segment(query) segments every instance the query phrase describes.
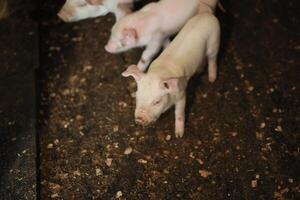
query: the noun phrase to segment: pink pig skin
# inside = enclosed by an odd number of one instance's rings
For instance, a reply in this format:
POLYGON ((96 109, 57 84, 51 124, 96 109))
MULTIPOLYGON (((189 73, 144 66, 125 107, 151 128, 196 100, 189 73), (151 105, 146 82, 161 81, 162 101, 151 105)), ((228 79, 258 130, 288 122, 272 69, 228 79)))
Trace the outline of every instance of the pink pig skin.
POLYGON ((93 17, 103 16, 111 12, 115 14, 117 20, 130 13, 131 13, 131 9, 133 5, 133 0, 100 0, 102 1, 96 0, 66 0, 66 2, 63 6, 62 8, 57 15, 64 21, 67 22, 73 22, 89 18, 95 18, 93 17))
POLYGON ((208 61, 208 76, 210 82, 215 82, 217 75, 217 56, 219 48, 220 38, 220 26, 216 17, 211 12, 204 12, 190 19, 179 33, 166 49, 161 54, 157 59, 152 62, 147 73, 140 71, 136 65, 131 65, 122 75, 126 77, 133 76, 137 83, 136 101, 135 118, 136 122, 142 125, 146 125, 155 122, 160 116, 164 112, 175 104, 175 137, 183 137, 184 132, 185 120, 186 87, 189 79, 198 71, 203 71, 207 59, 208 61))
POLYGON ((140 10, 136 12, 126 16, 118 21, 112 28, 110 38, 105 48, 109 53, 119 53, 133 48, 146 46, 144 51, 138 64, 138 68, 143 71, 145 71, 152 59, 158 52, 162 46, 167 46, 170 36, 178 32, 190 18, 200 12, 211 12, 213 13, 217 3, 217 0, 162 0, 155 3, 151 3, 147 5, 140 10))

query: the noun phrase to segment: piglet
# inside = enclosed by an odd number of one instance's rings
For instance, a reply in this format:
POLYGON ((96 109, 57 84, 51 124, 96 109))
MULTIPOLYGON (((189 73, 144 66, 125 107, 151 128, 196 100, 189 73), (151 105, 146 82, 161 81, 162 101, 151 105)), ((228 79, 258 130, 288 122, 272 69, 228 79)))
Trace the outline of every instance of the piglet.
POLYGON ((89 18, 95 18, 93 17, 103 16, 109 13, 110 12, 114 13, 118 21, 121 17, 122 17, 131 12, 131 8, 133 4, 133 0, 101 0, 103 1, 95 0, 66 0, 66 2, 63 6, 61 10, 59 11, 58 15, 63 21, 68 22, 73 22, 89 18))
POLYGON ((175 105, 175 137, 183 137, 184 132, 185 120, 186 88, 188 80, 198 71, 202 71, 208 60, 208 78, 210 82, 215 82, 217 74, 217 56, 219 48, 220 38, 220 26, 218 20, 213 14, 206 12, 193 17, 188 22, 165 50, 161 54, 157 59, 153 61, 146 73, 142 72, 136 65, 131 65, 121 75, 127 77, 132 76, 137 83, 135 118, 136 123, 143 125, 147 125, 156 121, 160 116, 163 113, 172 106, 175 105))
POLYGON ((181 29, 188 19, 197 14, 201 10, 213 12, 216 6, 217 0, 162 0, 158 2, 148 4, 140 10, 136 12, 126 16, 121 19, 112 27, 110 39, 105 47, 106 51, 113 53, 117 53, 125 51, 132 48, 146 46, 146 47, 137 66, 141 71, 145 71, 152 59, 158 52, 162 46, 167 46, 170 36, 176 33, 181 29), (200 7, 204 7, 206 9, 200 9, 200 7))

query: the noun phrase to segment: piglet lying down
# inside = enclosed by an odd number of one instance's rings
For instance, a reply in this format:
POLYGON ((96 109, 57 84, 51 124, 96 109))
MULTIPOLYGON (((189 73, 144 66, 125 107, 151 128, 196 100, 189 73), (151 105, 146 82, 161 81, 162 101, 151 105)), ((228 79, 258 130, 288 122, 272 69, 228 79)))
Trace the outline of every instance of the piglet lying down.
POLYGON ((61 10, 59 11, 58 15, 63 21, 68 22, 73 22, 89 18, 95 18, 93 17, 103 16, 109 13, 110 12, 114 13, 118 21, 121 17, 122 17, 131 12, 131 8, 133 5, 133 1, 135 0, 66 0, 66 2, 63 6, 61 10))
POLYGON ((207 57, 208 63, 208 77, 210 82, 214 82, 217 75, 217 56, 219 48, 220 38, 220 27, 217 19, 212 13, 203 13, 191 18, 171 43, 162 53, 157 59, 152 62, 147 73, 144 73, 134 65, 129 66, 127 70, 121 74, 125 77, 132 76, 137 83, 135 118, 135 120, 138 124, 147 125, 157 120, 163 112, 175 104, 175 137, 182 137, 184 133, 185 119, 186 89, 188 80, 198 71, 203 70, 207 57))

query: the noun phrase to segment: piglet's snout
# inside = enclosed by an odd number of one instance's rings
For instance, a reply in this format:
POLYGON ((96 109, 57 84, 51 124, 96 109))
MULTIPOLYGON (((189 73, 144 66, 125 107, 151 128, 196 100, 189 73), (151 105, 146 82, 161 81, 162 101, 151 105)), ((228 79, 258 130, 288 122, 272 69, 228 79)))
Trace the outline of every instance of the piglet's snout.
POLYGON ((116 51, 117 47, 117 45, 116 45, 112 42, 107 42, 109 43, 105 46, 105 50, 110 53, 114 53, 116 51))
POLYGON ((150 121, 149 120, 147 116, 146 116, 144 111, 140 111, 140 112, 136 114, 135 119, 135 121, 137 124, 145 126, 145 125, 149 124, 150 121))
POLYGON ((146 120, 144 118, 140 117, 136 117, 135 120, 136 123, 141 125, 145 125, 146 124, 146 120))
POLYGON ((62 11, 61 9, 57 15, 59 16, 60 20, 61 19, 65 22, 70 22, 72 18, 73 14, 73 11, 69 9, 62 9, 62 11))

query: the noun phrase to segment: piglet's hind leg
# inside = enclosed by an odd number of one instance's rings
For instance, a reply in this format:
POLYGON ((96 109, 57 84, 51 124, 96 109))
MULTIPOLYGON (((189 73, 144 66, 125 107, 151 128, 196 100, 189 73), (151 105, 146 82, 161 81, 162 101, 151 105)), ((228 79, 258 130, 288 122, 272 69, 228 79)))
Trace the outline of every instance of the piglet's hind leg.
POLYGON ((219 49, 220 41, 220 30, 218 29, 210 35, 208 39, 207 46, 207 50, 206 54, 208 59, 208 74, 209 82, 213 82, 216 80, 217 76, 217 69, 218 71, 217 62, 217 58, 219 49))
POLYGON ((217 76, 217 56, 214 56, 210 57, 209 55, 208 60, 208 76, 209 82, 213 83, 216 80, 217 76))
POLYGON ((185 122, 185 111, 186 99, 184 96, 182 99, 178 101, 175 105, 175 137, 178 138, 182 138, 184 134, 185 122))

